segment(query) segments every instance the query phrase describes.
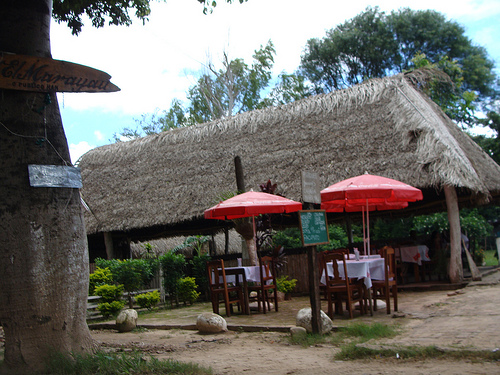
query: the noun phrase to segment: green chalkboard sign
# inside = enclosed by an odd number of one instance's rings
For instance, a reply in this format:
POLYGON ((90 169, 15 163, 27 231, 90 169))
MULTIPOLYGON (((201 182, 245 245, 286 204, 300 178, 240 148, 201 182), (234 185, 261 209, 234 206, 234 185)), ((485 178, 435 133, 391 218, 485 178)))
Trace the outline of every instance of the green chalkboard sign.
POLYGON ((326 217, 326 212, 323 210, 305 210, 299 212, 300 223, 303 246, 311 246, 325 244, 329 243, 328 227, 326 217))

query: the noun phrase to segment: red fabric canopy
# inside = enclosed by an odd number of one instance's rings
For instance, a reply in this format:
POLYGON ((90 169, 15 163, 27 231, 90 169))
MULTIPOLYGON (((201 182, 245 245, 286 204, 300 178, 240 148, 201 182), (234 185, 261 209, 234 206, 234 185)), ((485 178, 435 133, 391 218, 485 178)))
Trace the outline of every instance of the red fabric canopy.
POLYGON ((361 200, 366 206, 366 199, 380 199, 384 202, 412 202, 423 199, 422 191, 418 189, 399 181, 375 175, 365 174, 341 181, 326 188, 321 191, 321 201, 324 202, 339 200, 361 200))
POLYGON ((237 195, 222 202, 204 211, 204 217, 207 219, 218 219, 222 220, 256 216, 261 214, 280 213, 288 213, 298 211, 302 209, 302 203, 298 202, 276 195, 260 192, 255 192, 251 191, 237 195))
MULTIPOLYGON (((367 204, 366 203, 366 199, 352 200, 337 200, 325 202, 321 203, 321 208, 328 212, 358 212, 364 210, 366 211, 367 204)), ((373 198, 369 199, 368 206, 368 211, 378 211, 389 210, 402 209, 408 207, 408 202, 397 202, 399 201, 392 202, 385 200, 377 200, 373 198)))

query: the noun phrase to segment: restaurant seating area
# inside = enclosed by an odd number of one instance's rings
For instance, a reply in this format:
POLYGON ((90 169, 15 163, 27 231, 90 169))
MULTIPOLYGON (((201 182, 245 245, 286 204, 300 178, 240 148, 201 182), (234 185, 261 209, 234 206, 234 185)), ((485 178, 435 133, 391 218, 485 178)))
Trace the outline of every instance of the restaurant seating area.
MULTIPOLYGON (((398 263, 408 265, 419 264, 414 262, 427 262, 426 247, 419 246, 394 248, 385 245, 374 254, 369 255, 353 254, 346 248, 317 252, 318 281, 321 299, 325 302, 325 312, 333 319, 343 318, 352 319, 365 314, 372 315, 381 308, 389 314, 393 311, 398 311, 398 280, 403 277, 399 273, 398 263), (404 258, 405 262, 397 261, 404 258)), ((225 267, 223 260, 212 261, 208 263, 207 270, 210 282, 210 289, 213 313, 219 313, 221 303, 225 308, 221 315, 231 316, 236 311, 240 314, 256 314, 279 313, 279 303, 276 280, 277 276, 276 260, 270 256, 263 256, 258 258, 259 266, 243 266, 240 261, 237 266, 225 267)), ((304 273, 303 278, 309 277, 304 273)))

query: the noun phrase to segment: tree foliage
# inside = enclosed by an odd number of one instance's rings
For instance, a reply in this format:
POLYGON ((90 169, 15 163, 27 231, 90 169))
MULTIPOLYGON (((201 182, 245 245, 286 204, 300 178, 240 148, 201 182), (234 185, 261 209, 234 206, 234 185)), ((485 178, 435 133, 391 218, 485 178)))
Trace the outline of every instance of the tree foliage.
POLYGON ((136 128, 125 128, 113 137, 115 141, 134 139, 143 136, 199 123, 203 123, 253 110, 287 103, 304 98, 310 95, 311 91, 304 77, 295 73, 289 74, 282 72, 274 82, 272 72, 276 52, 273 43, 269 40, 267 44, 254 51, 253 60, 250 66, 242 58, 231 59, 226 52, 221 62, 222 68, 217 69, 213 63, 209 62, 206 69, 200 76, 196 83, 189 88, 187 94, 188 103, 184 106, 178 98, 173 100, 169 109, 151 114, 144 114, 136 123, 136 128))
MULTIPOLYGON (((67 23, 71 29, 73 34, 77 35, 81 32, 84 25, 83 19, 85 16, 89 18, 93 26, 97 28, 103 27, 107 23, 110 25, 124 25, 128 26, 132 24, 132 19, 129 12, 135 10, 135 16, 140 20, 146 22, 151 12, 150 4, 152 0, 70 0, 53 0, 53 18, 60 23, 67 23)), ((211 13, 218 3, 214 0, 198 0, 199 3, 203 5, 203 10, 204 14, 211 13)), ((227 3, 232 3, 234 0, 226 0, 227 3)), ((246 2, 246 0, 237 0, 241 3, 246 2)))
POLYGON ((376 8, 368 7, 365 11, 335 28, 328 31, 323 39, 315 38, 308 40, 301 62, 301 71, 312 83, 316 93, 328 92, 357 84, 369 78, 382 77, 399 73, 415 68, 415 57, 423 54, 428 61, 447 73, 460 74, 460 85, 455 87, 458 92, 458 101, 453 103, 455 110, 449 110, 450 103, 446 102, 447 113, 458 121, 471 121, 471 117, 461 113, 465 92, 474 93, 466 98, 471 104, 486 103, 498 93, 495 82, 494 64, 483 47, 474 45, 470 39, 465 36, 463 27, 457 23, 446 19, 444 15, 432 10, 416 11, 406 8, 387 14, 376 8))
POLYGON ((500 165, 500 115, 498 107, 497 110, 488 112, 485 118, 478 120, 478 125, 488 127, 494 131, 495 135, 494 137, 487 137, 483 135, 474 136, 472 137, 483 149, 486 153, 490 156, 500 165))

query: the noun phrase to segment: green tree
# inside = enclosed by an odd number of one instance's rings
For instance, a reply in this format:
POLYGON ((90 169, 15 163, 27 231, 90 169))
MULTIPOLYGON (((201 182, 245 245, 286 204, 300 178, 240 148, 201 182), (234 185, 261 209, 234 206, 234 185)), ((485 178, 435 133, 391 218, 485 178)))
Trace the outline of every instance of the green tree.
POLYGON ((125 260, 114 260, 114 265, 110 268, 113 275, 113 280, 117 283, 123 286, 128 295, 129 308, 133 308, 133 302, 132 293, 143 288, 148 285, 154 276, 155 271, 151 262, 149 262, 145 259, 129 259, 125 260))
MULTIPOLYGON (((383 77, 415 68, 414 58, 419 54, 424 54, 431 64, 436 64, 446 60, 460 67, 462 76, 461 86, 456 88, 461 92, 473 92, 475 96, 472 101, 472 105, 486 104, 498 94, 495 84, 494 62, 488 57, 485 48, 474 45, 472 41, 465 36, 463 27, 457 23, 446 19, 444 15, 432 10, 418 11, 402 9, 387 14, 376 8, 368 7, 365 11, 335 28, 328 31, 323 39, 315 38, 308 40, 301 62, 301 72, 313 83, 315 92, 327 92, 357 84, 368 78, 383 77)), ((460 113, 462 102, 457 102, 455 111, 448 111, 457 122, 467 120, 471 124, 471 118, 460 113)))
MULTIPOLYGON (((49 351, 56 351, 68 354, 91 351, 95 346, 86 323, 86 302, 88 291, 88 255, 86 235, 78 189, 62 188, 34 188, 29 185, 28 164, 51 165, 70 165, 70 155, 55 94, 0 89, 0 216, 0 247, 1 251, 0 270, 2 277, 0 283, 0 320, 5 336, 4 372, 33 373, 40 369, 49 351)), ((117 25, 131 24, 130 10, 141 20, 147 20, 150 0, 80 0, 76 1, 50 0, 2 1, 0 16, 0 51, 50 58, 51 54, 50 41, 50 26, 52 16, 59 22, 66 22, 75 35, 82 31, 83 15, 88 16, 93 26, 100 27, 107 23, 117 25)), ((201 1, 202 5, 212 5, 207 2, 201 1)))
POLYGON ((495 137, 489 137, 482 135, 474 136, 472 137, 483 149, 489 155, 500 165, 500 115, 497 107, 497 110, 488 112, 486 117, 482 119, 479 119, 477 123, 482 126, 491 128, 495 133, 495 137))
POLYGON ((170 108, 159 113, 145 114, 138 120, 136 128, 125 128, 114 136, 114 141, 133 139, 151 134, 169 130, 175 128, 188 126, 198 123, 203 123, 248 111, 287 103, 307 97, 311 94, 311 90, 304 77, 297 73, 289 74, 282 72, 274 83, 272 79, 272 70, 274 62, 275 49, 271 40, 267 44, 254 52, 252 65, 250 66, 241 58, 230 60, 227 54, 223 53, 222 68, 218 70, 210 61, 207 65, 207 71, 202 73, 196 84, 190 87, 187 93, 188 103, 185 107, 179 99, 173 100, 170 108))

